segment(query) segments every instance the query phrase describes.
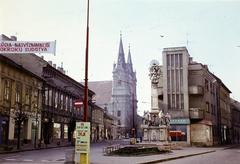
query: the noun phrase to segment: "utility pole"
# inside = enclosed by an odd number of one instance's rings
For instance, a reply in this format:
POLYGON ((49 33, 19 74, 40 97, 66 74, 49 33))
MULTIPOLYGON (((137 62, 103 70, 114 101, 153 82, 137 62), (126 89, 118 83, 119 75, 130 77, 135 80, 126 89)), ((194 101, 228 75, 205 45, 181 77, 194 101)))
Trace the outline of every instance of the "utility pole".
POLYGON ((85 60, 85 81, 84 96, 84 122, 87 122, 88 108, 88 55, 89 39, 89 0, 87 2, 87 24, 86 39, 86 45, 85 60))

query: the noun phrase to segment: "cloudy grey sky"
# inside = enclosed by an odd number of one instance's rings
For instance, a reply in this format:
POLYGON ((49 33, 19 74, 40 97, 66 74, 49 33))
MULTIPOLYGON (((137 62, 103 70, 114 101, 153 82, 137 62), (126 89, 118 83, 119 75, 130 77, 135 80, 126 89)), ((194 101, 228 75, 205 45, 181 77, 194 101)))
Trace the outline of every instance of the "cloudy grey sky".
MULTIPOLYGON (((120 31, 122 31, 125 54, 127 55, 129 42, 131 45, 132 59, 137 75, 137 91, 139 112, 150 109, 150 81, 148 75, 149 62, 153 59, 157 59, 162 64, 161 52, 163 47, 178 46, 186 46, 194 60, 208 65, 210 70, 221 79, 232 92, 231 96, 240 101, 240 77, 238 71, 240 71, 239 65, 240 57, 240 0, 201 0, 104 0, 90 0, 90 27, 89 76, 89 81, 111 80, 113 63, 117 60, 120 31)), ((16 35, 19 40, 30 41, 46 41, 57 40, 57 51, 56 56, 49 54, 43 54, 46 60, 51 60, 60 66, 62 61, 64 67, 67 71, 68 75, 79 81, 83 81, 84 77, 85 43, 86 21, 86 0, 11 0, 0 0, 0 32, 7 35, 16 35)))

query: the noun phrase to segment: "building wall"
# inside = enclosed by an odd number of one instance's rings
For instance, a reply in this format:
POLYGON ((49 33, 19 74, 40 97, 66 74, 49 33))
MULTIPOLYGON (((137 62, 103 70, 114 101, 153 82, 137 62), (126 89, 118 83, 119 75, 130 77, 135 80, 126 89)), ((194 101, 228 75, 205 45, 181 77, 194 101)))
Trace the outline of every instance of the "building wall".
POLYGON ((6 120, 0 119, 0 120, 5 122, 4 123, 8 132, 7 137, 8 135, 8 142, 13 143, 17 136, 17 129, 15 120, 21 117, 16 117, 16 112, 17 110, 21 113, 26 117, 25 121, 22 121, 23 125, 21 132, 21 138, 28 142, 32 141, 34 144, 35 140, 34 135, 37 135, 36 140, 40 139, 41 127, 40 121, 42 104, 41 103, 42 98, 41 94, 42 80, 38 78, 34 75, 21 67, 15 63, 8 59, 6 60, 0 60, 0 72, 1 76, 0 85, 1 89, 0 100, 1 98, 0 105, 0 117, 6 120), (19 89, 16 87, 19 86, 19 89))
POLYGON ((231 107, 232 123, 232 143, 235 144, 236 144, 240 143, 240 103, 237 101, 232 99, 231 102, 231 107))
POLYGON ((222 84, 220 87, 220 103, 221 121, 221 131, 222 143, 226 144, 231 143, 232 137, 232 121, 230 107, 230 99, 229 92, 222 84))
POLYGON ((173 118, 184 118, 188 117, 188 108, 189 103, 188 96, 188 69, 189 55, 186 48, 179 47, 181 48, 165 48, 163 52, 163 84, 164 104, 168 104, 168 110, 173 118))
POLYGON ((159 109, 164 111, 170 113, 172 119, 170 123, 171 125, 171 130, 181 130, 185 135, 180 138, 174 138, 174 135, 172 138, 173 141, 183 141, 190 144, 190 130, 189 123, 190 125, 189 116, 189 107, 188 84, 188 71, 189 55, 187 49, 183 47, 175 47, 173 48, 164 48, 162 56, 163 60, 163 64, 161 67, 163 74, 162 76, 160 72, 160 82, 158 85, 158 93, 160 96, 163 91, 163 101, 159 101, 159 109), (160 85, 163 84, 163 86, 160 85))
POLYGON ((171 117, 171 130, 181 130, 188 136, 180 138, 184 140, 189 143, 200 145, 200 144, 209 146, 220 143, 222 136, 230 136, 231 130, 230 131, 231 122, 229 106, 229 94, 231 93, 219 78, 218 78, 209 71, 207 66, 193 61, 185 47, 175 47, 171 48, 164 48, 162 56, 163 60, 163 65, 159 68, 161 69, 160 78, 158 85, 158 106, 160 110, 170 113, 171 117), (223 131, 220 136, 219 131, 223 131))
POLYGON ((191 124, 191 142, 193 145, 202 146, 212 146, 213 143, 212 130, 210 125, 202 124, 191 124))
POLYGON ((95 106, 93 109, 92 114, 92 132, 91 130, 92 134, 91 136, 92 138, 92 142, 98 142, 103 140, 104 138, 103 134, 102 136, 104 129, 104 113, 103 109, 99 108, 95 106))

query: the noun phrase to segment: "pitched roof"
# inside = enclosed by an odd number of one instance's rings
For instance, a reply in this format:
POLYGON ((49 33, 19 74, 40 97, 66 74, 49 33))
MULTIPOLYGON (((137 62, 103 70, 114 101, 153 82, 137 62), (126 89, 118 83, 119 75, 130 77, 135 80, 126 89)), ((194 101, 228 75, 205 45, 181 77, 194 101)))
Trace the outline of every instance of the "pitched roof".
POLYGON ((9 58, 0 54, 0 62, 2 62, 17 69, 22 71, 28 74, 29 75, 30 75, 38 79, 39 80, 40 80, 44 81, 45 80, 41 77, 35 74, 27 69, 26 69, 20 65, 9 58))
POLYGON ((118 57, 117 66, 119 66, 123 68, 125 68, 125 63, 126 65, 125 60, 125 56, 123 47, 122 38, 123 37, 120 37, 120 41, 119 48, 118 57))
POLYGON ((109 103, 111 99, 112 91, 112 81, 108 80, 110 81, 93 81, 88 83, 89 88, 96 93, 96 104, 101 107, 105 106, 104 105, 109 103))

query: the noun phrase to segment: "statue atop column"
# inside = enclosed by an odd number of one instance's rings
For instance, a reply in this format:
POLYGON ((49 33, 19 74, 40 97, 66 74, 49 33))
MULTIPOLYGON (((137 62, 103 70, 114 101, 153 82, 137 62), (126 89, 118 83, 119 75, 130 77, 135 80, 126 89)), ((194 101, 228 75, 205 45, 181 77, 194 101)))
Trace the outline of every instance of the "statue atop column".
POLYGON ((159 99, 159 94, 161 75, 161 66, 160 66, 158 61, 156 60, 152 60, 150 64, 149 71, 149 75, 151 82, 151 110, 147 112, 144 112, 143 122, 142 126, 143 130, 143 141, 150 143, 153 142, 157 144, 161 144, 165 143, 169 141, 169 133, 168 133, 170 125, 170 116, 167 112, 167 114, 163 113, 164 109, 161 105, 161 101, 159 99))
POLYGON ((150 72, 149 74, 151 82, 153 83, 151 84, 158 84, 160 77, 160 66, 158 61, 156 60, 152 60, 150 64, 149 72, 150 72))

